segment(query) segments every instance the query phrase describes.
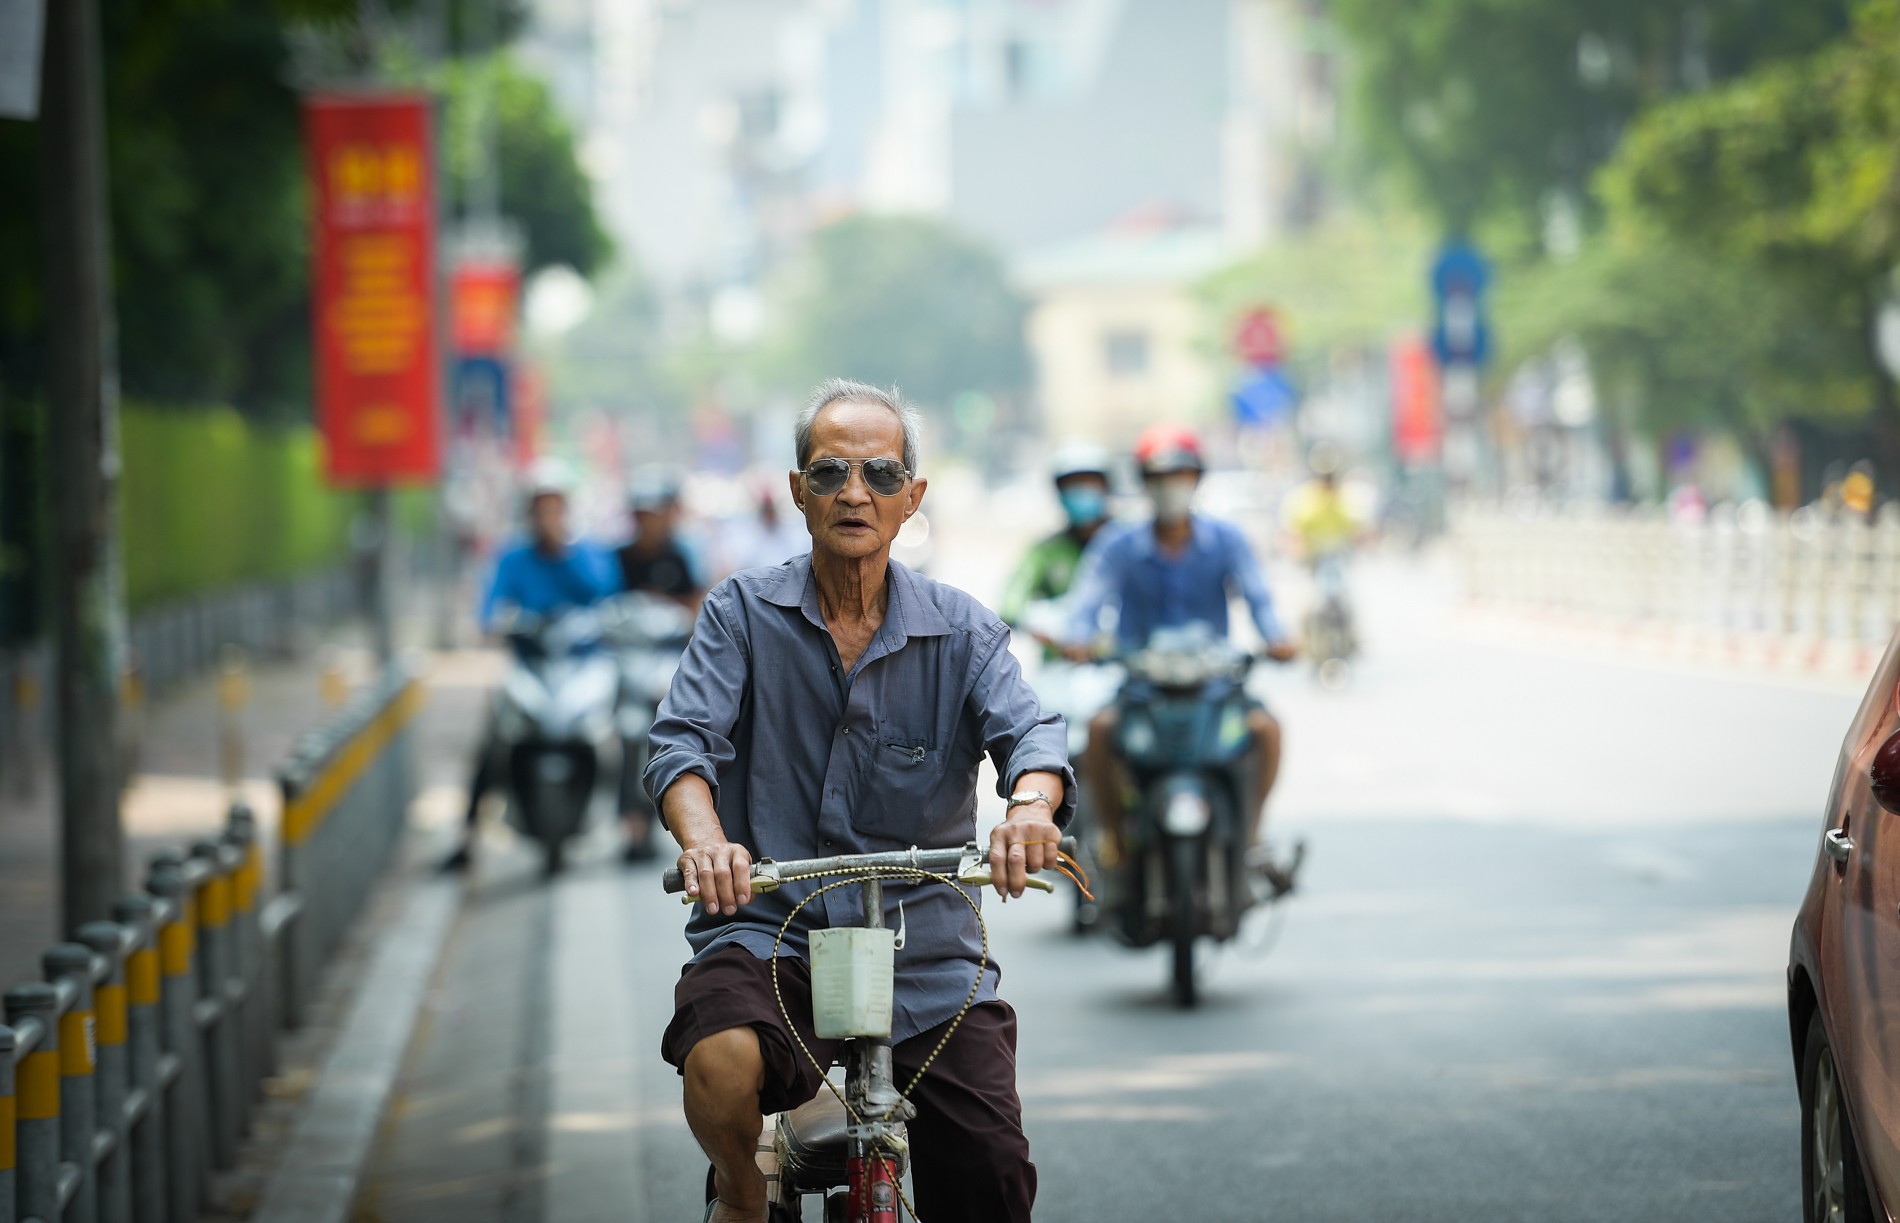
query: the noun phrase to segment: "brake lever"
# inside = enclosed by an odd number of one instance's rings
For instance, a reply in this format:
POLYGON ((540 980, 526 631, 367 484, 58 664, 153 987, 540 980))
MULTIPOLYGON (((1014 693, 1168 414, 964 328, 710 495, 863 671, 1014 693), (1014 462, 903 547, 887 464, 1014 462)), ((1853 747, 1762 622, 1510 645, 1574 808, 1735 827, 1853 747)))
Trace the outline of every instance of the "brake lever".
MULTIPOLYGON (((993 884, 993 871, 987 856, 968 855, 960 862, 956 878, 958 883, 966 886, 987 887, 993 884)), ((1051 893, 1056 890, 1054 884, 1039 874, 1026 875, 1025 884, 1029 889, 1051 893)))

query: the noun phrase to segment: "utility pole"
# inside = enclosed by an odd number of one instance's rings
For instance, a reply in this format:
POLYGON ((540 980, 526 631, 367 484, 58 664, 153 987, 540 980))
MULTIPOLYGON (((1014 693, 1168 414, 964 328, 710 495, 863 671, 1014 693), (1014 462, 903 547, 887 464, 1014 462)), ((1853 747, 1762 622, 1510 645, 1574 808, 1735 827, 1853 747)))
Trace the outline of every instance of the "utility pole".
POLYGON ((68 934, 87 921, 106 919, 121 888, 122 846, 118 692, 125 634, 115 512, 118 475, 116 335, 111 293, 99 23, 96 0, 59 0, 46 6, 40 141, 41 217, 47 311, 46 346, 52 509, 51 554, 62 832, 62 927, 68 934))

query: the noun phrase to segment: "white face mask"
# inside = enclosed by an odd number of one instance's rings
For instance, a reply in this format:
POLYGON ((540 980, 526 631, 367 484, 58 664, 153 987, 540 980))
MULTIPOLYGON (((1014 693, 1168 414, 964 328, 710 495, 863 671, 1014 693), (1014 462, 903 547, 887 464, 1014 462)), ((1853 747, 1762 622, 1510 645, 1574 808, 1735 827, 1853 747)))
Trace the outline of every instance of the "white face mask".
POLYGON ((1189 516, 1197 485, 1193 480, 1175 478, 1155 481, 1149 484, 1149 494, 1153 503, 1157 521, 1166 524, 1175 524, 1185 520, 1189 516))

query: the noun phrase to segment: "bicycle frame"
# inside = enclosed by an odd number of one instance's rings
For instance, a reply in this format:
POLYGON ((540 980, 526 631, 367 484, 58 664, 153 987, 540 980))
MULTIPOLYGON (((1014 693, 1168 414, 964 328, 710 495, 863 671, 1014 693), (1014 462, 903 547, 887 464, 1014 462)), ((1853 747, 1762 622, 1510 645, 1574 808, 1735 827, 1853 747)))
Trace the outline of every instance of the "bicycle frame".
MULTIPOLYGON (((845 1069, 846 1157, 846 1223, 898 1223, 900 1161, 907 1148, 901 1127, 916 1111, 899 1090, 893 1074, 892 1046, 889 1038, 859 1037, 846 1040, 839 1058, 845 1069)), ((751 885, 754 893, 775 890, 786 882, 822 875, 857 875, 865 928, 884 929, 884 881, 914 879, 913 871, 946 877, 966 886, 988 886, 992 878, 987 852, 974 841, 955 849, 901 851, 778 862, 764 858, 752 864, 751 885)), ((775 1189, 775 1200, 798 1218, 805 1193, 826 1193, 835 1184, 800 1184, 782 1176, 775 1189)), ((662 881, 666 892, 684 892, 684 880, 678 868, 669 868, 662 881)), ((1049 880, 1032 875, 1027 881, 1031 889, 1054 892, 1049 880)), ((1078 848, 1073 837, 1064 837, 1057 849, 1072 857, 1078 848)), ((683 903, 698 903, 698 897, 682 896, 683 903)))

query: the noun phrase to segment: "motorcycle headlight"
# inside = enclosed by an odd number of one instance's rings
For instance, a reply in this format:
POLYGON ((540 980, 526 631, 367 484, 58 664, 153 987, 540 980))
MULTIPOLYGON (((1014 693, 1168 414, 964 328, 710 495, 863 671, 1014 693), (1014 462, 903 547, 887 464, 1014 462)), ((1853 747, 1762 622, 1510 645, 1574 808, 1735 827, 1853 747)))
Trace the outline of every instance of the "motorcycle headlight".
POLYGON ((1211 822, 1212 813, 1210 804, 1205 796, 1197 792, 1184 790, 1175 792, 1168 799, 1162 813, 1162 827, 1168 834, 1176 836, 1195 836, 1205 832, 1211 822))

